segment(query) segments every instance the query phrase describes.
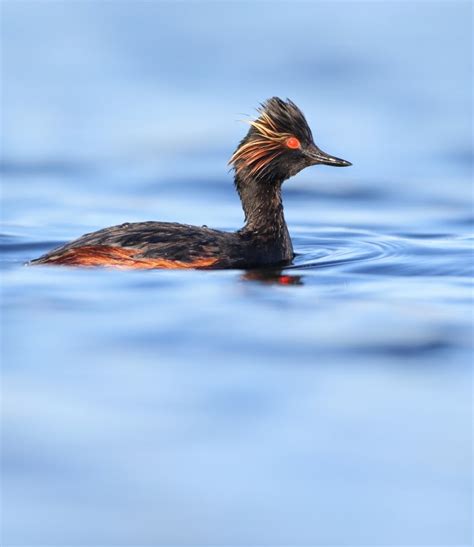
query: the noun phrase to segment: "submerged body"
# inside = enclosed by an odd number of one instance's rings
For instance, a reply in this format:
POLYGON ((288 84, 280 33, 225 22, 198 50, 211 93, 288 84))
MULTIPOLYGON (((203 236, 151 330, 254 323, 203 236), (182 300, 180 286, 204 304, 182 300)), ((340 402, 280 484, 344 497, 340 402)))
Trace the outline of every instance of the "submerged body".
POLYGON ((154 222, 127 223, 107 228, 85 235, 34 260, 29 264, 45 264, 90 267, 102 266, 145 269, 166 268, 250 268, 290 263, 294 256, 291 240, 284 217, 281 196, 281 187, 283 182, 307 166, 322 163, 335 166, 346 166, 350 163, 322 152, 314 143, 310 129, 301 111, 290 101, 273 98, 262 105, 259 118, 251 123, 251 128, 236 150, 230 161, 235 171, 235 184, 245 213, 246 225, 240 230, 233 233, 176 223, 154 222))
POLYGON ((53 264, 75 266, 109 266, 127 268, 150 269, 160 268, 175 269, 198 268, 248 268, 290 262, 293 257, 293 251, 288 232, 280 237, 273 234, 257 234, 248 230, 231 233, 195 226, 173 223, 148 221, 150 222, 126 223, 87 234, 76 240, 52 251, 30 263, 35 264, 53 264))

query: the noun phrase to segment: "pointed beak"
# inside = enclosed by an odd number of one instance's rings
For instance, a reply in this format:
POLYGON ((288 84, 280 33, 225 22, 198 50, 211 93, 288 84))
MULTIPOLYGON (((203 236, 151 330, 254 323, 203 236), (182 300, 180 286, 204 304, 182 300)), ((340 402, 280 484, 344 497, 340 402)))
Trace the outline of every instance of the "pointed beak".
POLYGON ((332 156, 320 150, 315 144, 305 152, 309 160, 310 159, 312 165, 323 164, 338 167, 346 167, 353 165, 348 161, 332 156))

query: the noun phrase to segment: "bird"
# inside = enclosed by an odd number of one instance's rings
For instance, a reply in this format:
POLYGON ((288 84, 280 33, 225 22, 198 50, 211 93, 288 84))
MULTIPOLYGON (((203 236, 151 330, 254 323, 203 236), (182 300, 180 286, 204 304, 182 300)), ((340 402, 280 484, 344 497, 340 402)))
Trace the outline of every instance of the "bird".
POLYGON ((121 224, 86 234, 29 262, 30 265, 46 265, 88 267, 108 267, 128 269, 247 269, 289 265, 295 256, 289 231, 285 220, 282 199, 282 183, 307 167, 320 164, 340 167, 351 166, 351 162, 326 154, 314 142, 312 133, 303 113, 291 100, 272 97, 261 103, 257 110, 258 117, 249 121, 250 127, 228 162, 234 173, 235 188, 240 198, 245 217, 244 226, 233 233, 209 228, 178 223, 150 221, 121 224))

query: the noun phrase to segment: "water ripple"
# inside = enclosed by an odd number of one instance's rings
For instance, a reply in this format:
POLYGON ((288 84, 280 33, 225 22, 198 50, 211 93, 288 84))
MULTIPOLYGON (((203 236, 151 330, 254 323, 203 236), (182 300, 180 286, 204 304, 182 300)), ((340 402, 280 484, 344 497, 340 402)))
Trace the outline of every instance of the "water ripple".
POLYGON ((343 267, 357 273, 399 275, 456 275, 463 276, 472 274, 472 245, 469 239, 435 234, 431 239, 427 233, 420 237, 416 234, 404 234, 404 236, 395 236, 364 231, 342 231, 319 233, 311 238, 309 243, 303 235, 304 244, 296 245, 297 255, 292 269, 310 269, 343 267))

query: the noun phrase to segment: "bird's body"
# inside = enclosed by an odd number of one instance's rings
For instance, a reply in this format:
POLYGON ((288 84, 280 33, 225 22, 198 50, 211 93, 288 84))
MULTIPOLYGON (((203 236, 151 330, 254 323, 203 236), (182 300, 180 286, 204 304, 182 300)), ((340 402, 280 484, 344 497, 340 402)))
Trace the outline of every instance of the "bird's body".
POLYGON ((314 145, 311 132, 301 111, 290 101, 285 102, 273 97, 263 105, 258 119, 251 123, 252 127, 239 145, 231 160, 235 170, 235 184, 241 200, 247 222, 241 230, 233 233, 176 223, 154 222, 127 223, 107 228, 85 235, 34 260, 29 264, 46 264, 90 267, 101 266, 142 269, 171 268, 250 268, 290 263, 294 256, 291 240, 284 217, 281 196, 281 184, 306 166, 318 163, 343 166, 351 163, 325 154, 314 145))
POLYGON ((148 221, 150 222, 128 223, 111 227, 91 233, 52 251, 31 263, 38 264, 57 264, 73 266, 112 266, 126 268, 152 269, 159 268, 177 269, 194 268, 248 268, 290 262, 293 257, 293 252, 289 238, 285 242, 271 234, 257 234, 244 230, 232 233, 184 224, 148 221))

